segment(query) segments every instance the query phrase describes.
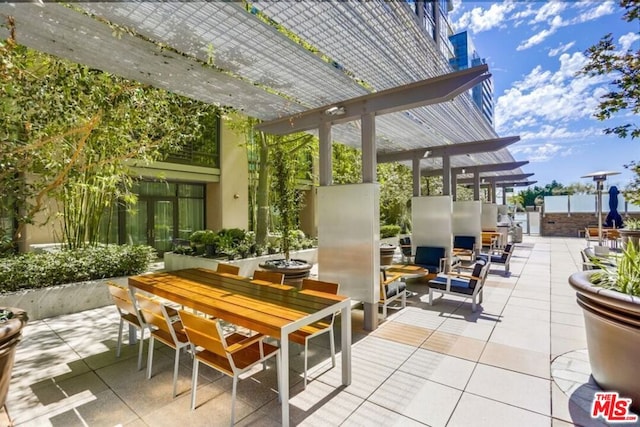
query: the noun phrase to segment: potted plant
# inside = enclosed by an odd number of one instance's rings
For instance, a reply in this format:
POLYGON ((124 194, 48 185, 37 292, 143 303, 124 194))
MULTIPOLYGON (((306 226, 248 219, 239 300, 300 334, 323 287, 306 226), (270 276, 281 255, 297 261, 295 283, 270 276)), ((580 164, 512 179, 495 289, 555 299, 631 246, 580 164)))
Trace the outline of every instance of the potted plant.
POLYGON ((4 307, 0 309, 0 407, 4 407, 11 378, 11 372, 13 368, 16 349, 16 347, 20 340, 22 331, 28 320, 27 313, 23 310, 16 308, 8 307, 4 307))
POLYGON ((210 230, 206 230, 204 235, 202 238, 202 243, 204 244, 205 252, 205 256, 210 257, 214 257, 217 253, 218 245, 219 247, 220 237, 216 233, 210 230))
POLYGON ((622 238, 623 246, 632 241, 637 248, 640 243, 640 219, 634 218, 629 218, 624 221, 624 227, 618 230, 622 238))
POLYGON ((631 409, 640 413, 640 364, 637 359, 640 352, 640 247, 629 241, 617 258, 615 268, 600 262, 601 270, 590 270, 575 273, 569 277, 569 283, 577 291, 577 303, 583 310, 589 357, 594 380, 602 389, 619 392, 621 396, 632 399, 631 409))
POLYGON ((204 242, 203 240, 207 232, 203 230, 199 230, 192 233, 189 240, 190 240, 191 245, 194 249, 195 255, 202 255, 204 251, 204 242))

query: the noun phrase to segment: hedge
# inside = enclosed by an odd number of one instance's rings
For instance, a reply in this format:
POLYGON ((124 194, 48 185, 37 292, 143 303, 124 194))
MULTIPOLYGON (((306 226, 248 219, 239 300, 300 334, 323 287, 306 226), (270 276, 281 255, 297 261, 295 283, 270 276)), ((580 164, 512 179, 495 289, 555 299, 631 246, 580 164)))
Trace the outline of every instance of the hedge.
POLYGON ((401 229, 401 227, 397 225, 384 225, 380 226, 380 232, 381 238, 395 237, 396 236, 400 233, 401 229))
POLYGON ((9 292, 23 289, 48 287, 68 283, 139 274, 147 271, 150 264, 156 257, 155 250, 150 246, 112 245, 62 251, 50 253, 29 253, 7 258, 0 259, 0 292, 9 292))

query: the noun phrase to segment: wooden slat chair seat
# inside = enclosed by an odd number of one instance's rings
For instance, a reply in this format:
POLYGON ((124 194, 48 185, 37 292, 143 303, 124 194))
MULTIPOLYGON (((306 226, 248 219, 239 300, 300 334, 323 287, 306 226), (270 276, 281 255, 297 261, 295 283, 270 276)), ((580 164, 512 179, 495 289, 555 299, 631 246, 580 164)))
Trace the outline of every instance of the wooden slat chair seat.
POLYGON ((387 318, 387 307, 396 300, 400 298, 401 302, 400 308, 406 308, 406 283, 401 281, 402 274, 387 275, 383 269, 380 276, 380 302, 383 312, 383 319, 387 318))
POLYGON ((216 268, 216 272, 221 273, 225 273, 235 275, 239 275, 240 268, 237 266, 224 263, 218 263, 216 268))
POLYGON ((428 282, 429 290, 429 304, 432 305, 434 292, 439 292, 443 295, 448 294, 466 296, 472 297, 472 311, 475 312, 477 303, 482 303, 484 281, 485 282, 488 270, 488 264, 483 260, 476 260, 471 274, 456 272, 451 272, 444 274, 439 274, 433 279, 428 282))
POLYGON ((140 335, 138 355, 138 370, 142 369, 142 358, 144 343, 144 330, 148 328, 139 310, 135 301, 132 297, 130 289, 121 286, 113 282, 106 282, 113 301, 119 313, 120 317, 118 334, 116 352, 116 357, 120 357, 121 352, 122 338, 124 323, 131 325, 140 331, 140 335))
POLYGON ((253 274, 253 280, 266 282, 278 284, 283 284, 285 277, 283 273, 276 272, 272 271, 262 270, 255 270, 253 274))
MULTIPOLYGON (((313 323, 294 332, 288 336, 291 341, 304 346, 304 387, 306 388, 307 381, 308 355, 308 344, 310 339, 325 333, 329 333, 330 341, 330 347, 332 363, 332 367, 336 367, 335 350, 335 340, 333 328, 335 313, 329 317, 313 323)), ((337 295, 339 291, 339 284, 330 282, 327 282, 306 278, 302 280, 301 290, 312 290, 337 295)))
MULTIPOLYGON (((203 363, 220 372, 233 378, 232 395, 231 425, 234 425, 235 413, 235 403, 237 391, 237 383, 240 375, 276 355, 277 370, 281 368, 280 354, 278 347, 263 342, 264 335, 259 334, 249 337, 235 333, 224 337, 219 321, 215 319, 207 319, 185 311, 180 311, 179 314, 194 355, 194 361, 192 375, 191 398, 191 410, 195 410, 199 363, 203 363)), ((278 393, 282 385, 278 383, 278 393)))
POLYGON ((136 298, 142 314, 151 331, 151 335, 149 344, 147 368, 147 379, 151 379, 154 347, 154 341, 157 340, 175 350, 173 381, 173 397, 176 397, 180 350, 190 345, 179 318, 171 317, 168 312, 166 307, 162 302, 146 296, 140 293, 136 293, 136 298))

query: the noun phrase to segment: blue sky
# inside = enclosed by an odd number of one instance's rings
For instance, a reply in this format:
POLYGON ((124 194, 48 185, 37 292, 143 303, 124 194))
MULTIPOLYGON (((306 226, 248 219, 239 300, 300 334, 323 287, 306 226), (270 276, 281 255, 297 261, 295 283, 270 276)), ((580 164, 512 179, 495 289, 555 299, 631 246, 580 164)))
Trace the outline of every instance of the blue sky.
POLYGON ((628 123, 633 117, 621 117, 618 121, 601 122, 592 117, 599 98, 606 90, 609 79, 576 77, 575 72, 581 69, 586 60, 583 52, 610 31, 617 45, 636 50, 640 49, 640 36, 637 22, 630 24, 622 19, 623 10, 616 1, 466 1, 454 0, 454 10, 449 14, 456 31, 468 30, 479 55, 486 59, 493 76, 496 130, 500 136, 521 135, 521 141, 511 146, 510 150, 517 160, 529 160, 530 164, 522 168, 526 172, 533 172, 538 186, 544 186, 554 179, 566 185, 575 182, 589 182, 579 177, 591 172, 603 170, 620 171, 621 175, 610 177, 606 184, 624 188, 633 175, 622 166, 632 160, 640 160, 640 141, 604 135, 601 130, 616 123, 628 123))

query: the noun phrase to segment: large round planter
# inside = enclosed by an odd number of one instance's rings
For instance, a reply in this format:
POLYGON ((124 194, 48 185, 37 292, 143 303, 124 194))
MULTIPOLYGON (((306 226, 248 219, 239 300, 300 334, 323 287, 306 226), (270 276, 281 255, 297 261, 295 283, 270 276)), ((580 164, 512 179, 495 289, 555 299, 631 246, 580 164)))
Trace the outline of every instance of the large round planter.
POLYGON ((310 272, 312 265, 304 260, 298 259, 292 259, 287 263, 285 259, 276 259, 274 260, 269 260, 259 265, 262 269, 278 272, 284 274, 284 283, 300 288, 303 279, 309 277, 310 272))
POLYGON ((395 255, 396 246, 392 245, 388 245, 382 244, 380 247, 380 265, 391 265, 393 261, 394 253, 395 255))
POLYGON ((629 242, 633 242, 635 247, 639 247, 640 241, 640 230, 630 230, 622 228, 617 230, 622 238, 623 248, 629 242))
POLYGON ((3 307, 1 308, 13 312, 13 317, 0 324, 0 408, 4 407, 11 378, 11 373, 13 369, 16 347, 20 340, 22 331, 28 320, 27 313, 23 310, 11 307, 3 307))
POLYGON ((577 292, 577 303, 583 309, 588 351, 593 378, 603 390, 616 391, 623 397, 632 399, 631 409, 640 414, 640 364, 637 359, 640 354, 640 298, 592 285, 588 279, 595 271, 576 272, 569 277, 569 283, 577 292))

